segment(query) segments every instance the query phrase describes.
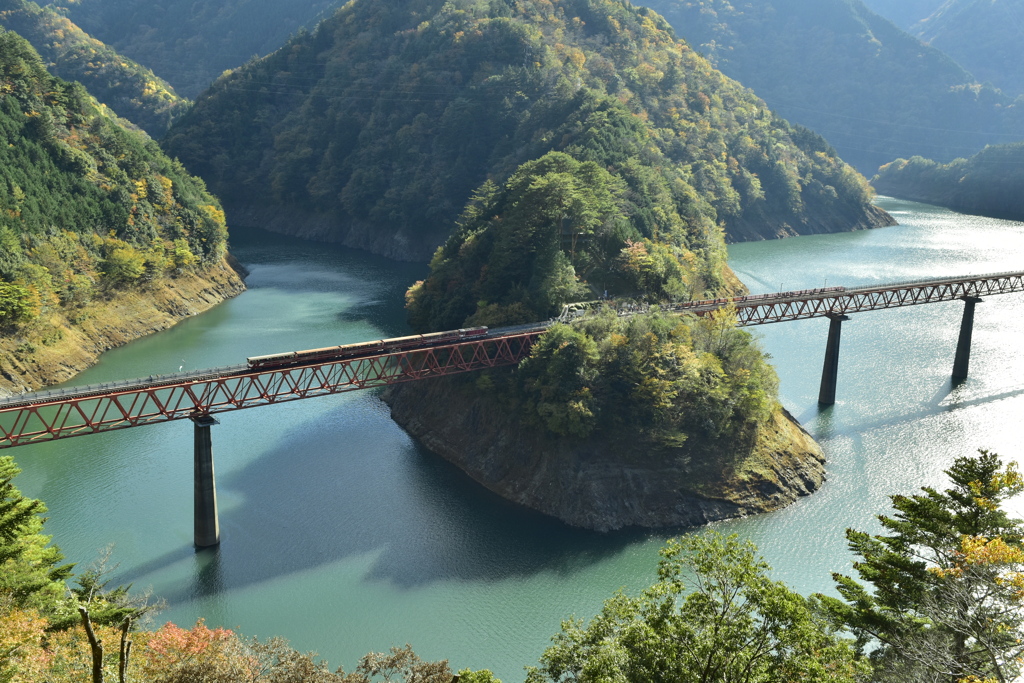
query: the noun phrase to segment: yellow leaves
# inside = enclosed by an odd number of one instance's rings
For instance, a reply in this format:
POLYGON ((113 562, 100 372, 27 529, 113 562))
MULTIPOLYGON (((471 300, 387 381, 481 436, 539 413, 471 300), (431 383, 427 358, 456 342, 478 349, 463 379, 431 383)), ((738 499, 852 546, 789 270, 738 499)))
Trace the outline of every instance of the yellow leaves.
POLYGON ((1010 462, 1003 471, 997 473, 991 481, 991 485, 1001 490, 1005 490, 1013 492, 1019 492, 1024 489, 1024 476, 1020 473, 1016 462, 1010 462))
POLYGON ((949 578, 958 578, 962 577, 964 572, 962 567, 957 566, 952 568, 929 567, 928 571, 940 578, 946 579, 949 578))
POLYGON ((200 207, 208 217, 212 219, 219 227, 226 227, 226 221, 225 214, 223 210, 213 205, 201 205, 200 207))
POLYGON ((47 621, 33 610, 12 609, 8 611, 0 611, 0 679, 14 683, 34 683, 44 679, 49 666, 50 657, 43 647, 43 642, 47 621))
POLYGON ((949 579, 962 578, 970 567, 990 567, 1001 573, 995 579, 997 584, 1011 589, 1018 600, 1024 600, 1024 549, 1007 544, 1001 536, 990 539, 982 536, 962 536, 960 549, 955 554, 955 565, 950 568, 931 567, 929 571, 940 578, 949 579))
POLYGON ((173 182, 171 179, 161 175, 156 175, 163 197, 155 201, 155 205, 164 213, 170 213, 173 208, 174 203, 173 192, 173 182))
POLYGON ((568 49, 566 52, 568 60, 577 70, 582 69, 586 61, 586 55, 580 50, 574 47, 568 49))

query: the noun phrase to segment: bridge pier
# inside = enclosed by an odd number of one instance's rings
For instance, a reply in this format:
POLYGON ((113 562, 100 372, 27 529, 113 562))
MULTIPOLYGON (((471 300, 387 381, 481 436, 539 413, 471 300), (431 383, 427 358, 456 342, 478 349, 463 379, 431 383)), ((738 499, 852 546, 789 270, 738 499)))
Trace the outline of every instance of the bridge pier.
POLYGON ((952 377, 953 381, 961 381, 967 379, 968 373, 975 307, 976 303, 981 302, 982 298, 967 296, 961 297, 965 303, 953 368, 952 377))
POLYGON ((219 545, 219 525, 210 427, 220 423, 209 414, 191 418, 194 424, 194 543, 197 549, 219 545))
POLYGON ((842 322, 851 319, 847 316, 832 314, 827 316, 830 320, 830 324, 826 350, 819 392, 818 404, 822 406, 829 406, 835 404, 835 398, 838 372, 841 331, 842 322))

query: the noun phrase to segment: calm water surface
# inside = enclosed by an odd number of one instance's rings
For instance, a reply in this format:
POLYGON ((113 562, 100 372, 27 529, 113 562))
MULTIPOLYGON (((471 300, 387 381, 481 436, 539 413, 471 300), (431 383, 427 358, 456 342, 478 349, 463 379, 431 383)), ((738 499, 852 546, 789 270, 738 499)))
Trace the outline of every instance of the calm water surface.
MULTIPOLYGON (((386 406, 366 392, 224 414, 213 431, 223 542, 217 551, 194 552, 192 541, 192 424, 179 422, 28 447, 12 452, 24 470, 18 485, 50 506, 48 529, 70 559, 87 565, 106 544, 115 544, 116 578, 165 597, 171 606, 158 619, 189 625, 198 618, 256 636, 285 635, 296 646, 351 669, 362 653, 408 642, 425 658, 450 658, 453 667, 490 668, 508 683, 523 679, 523 666, 534 663, 563 618, 574 613, 587 618, 620 586, 632 592, 652 582, 659 547, 670 532, 602 535, 575 530, 505 503, 420 447, 390 421, 386 406)), ((830 476, 822 490, 779 513, 715 525, 756 541, 778 577, 804 592, 831 590, 831 571, 847 571, 851 561, 841 532, 848 526, 874 530, 874 515, 887 509, 888 495, 944 482, 941 472, 955 457, 983 447, 1023 460, 1020 435, 1024 408, 1024 294, 989 297, 977 309, 970 379, 954 389, 948 381, 963 304, 954 302, 855 315, 844 327, 837 405, 819 412, 816 401, 828 322, 817 320, 763 326, 757 330, 779 370, 782 402, 824 446, 830 476)), ((166 332, 108 353, 99 365, 74 380, 79 384, 236 363, 246 356, 399 335, 407 330, 400 305, 405 287, 425 274, 425 265, 398 264, 357 252, 315 245, 294 245, 269 236, 235 244, 236 255, 252 270, 247 293, 166 332)), ((1024 269, 1024 224, 960 215, 939 208, 881 198, 878 203, 896 215, 901 226, 872 231, 731 246, 731 266, 754 293, 1024 269)))

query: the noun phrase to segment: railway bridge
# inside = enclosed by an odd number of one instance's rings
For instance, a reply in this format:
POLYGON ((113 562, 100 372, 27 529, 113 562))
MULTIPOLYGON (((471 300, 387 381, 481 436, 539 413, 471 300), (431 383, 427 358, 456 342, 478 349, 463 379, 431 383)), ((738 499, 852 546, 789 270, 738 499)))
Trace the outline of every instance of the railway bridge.
MULTIPOLYGON (((250 358, 245 364, 102 384, 28 393, 0 399, 0 449, 187 418, 194 422, 195 545, 202 548, 220 543, 210 429, 218 413, 515 364, 527 356, 533 344, 556 320, 499 329, 477 328, 250 358)), ((728 306, 734 307, 740 327, 822 317, 830 320, 818 402, 825 407, 835 402, 842 323, 853 313, 959 300, 965 303, 952 372, 954 382, 967 378, 975 307, 985 296, 1024 291, 1024 271, 849 288, 834 287, 662 305, 661 310, 675 314, 704 316, 728 306)), ((566 310, 564 318, 588 314, 585 309, 566 310)), ((620 311, 620 315, 632 315, 636 311, 620 311)))

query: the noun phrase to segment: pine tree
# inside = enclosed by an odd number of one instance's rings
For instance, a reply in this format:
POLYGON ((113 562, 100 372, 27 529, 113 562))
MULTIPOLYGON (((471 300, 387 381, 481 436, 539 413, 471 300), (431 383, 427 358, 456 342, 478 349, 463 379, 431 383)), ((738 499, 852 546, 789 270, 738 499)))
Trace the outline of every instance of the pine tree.
POLYGON ((72 565, 61 563, 63 556, 58 547, 48 545, 50 538, 41 534, 46 508, 42 501, 25 497, 13 484, 13 479, 20 471, 10 456, 0 457, 0 595, 11 599, 17 605, 45 610, 60 601, 64 593, 64 580, 71 575, 72 565))
POLYGON ((864 584, 841 574, 833 575, 843 600, 819 595, 831 616, 856 634, 862 653, 870 649, 878 680, 920 681, 1013 680, 1022 672, 1020 658, 1024 651, 1024 556, 1022 521, 1009 518, 1001 503, 1024 490, 1024 480, 1013 462, 1004 469, 997 455, 982 450, 977 457, 958 458, 946 473, 953 486, 941 492, 926 486, 919 495, 891 497, 896 515, 878 517, 887 534, 873 535, 851 529, 846 532, 851 550, 862 559, 853 564, 864 584))

